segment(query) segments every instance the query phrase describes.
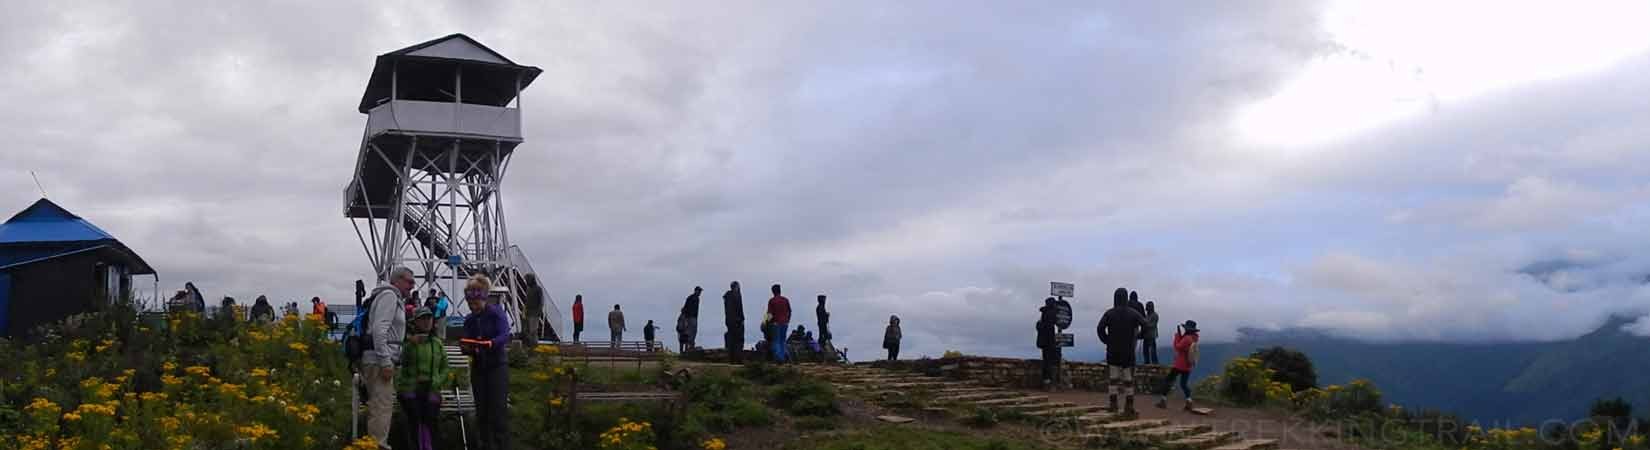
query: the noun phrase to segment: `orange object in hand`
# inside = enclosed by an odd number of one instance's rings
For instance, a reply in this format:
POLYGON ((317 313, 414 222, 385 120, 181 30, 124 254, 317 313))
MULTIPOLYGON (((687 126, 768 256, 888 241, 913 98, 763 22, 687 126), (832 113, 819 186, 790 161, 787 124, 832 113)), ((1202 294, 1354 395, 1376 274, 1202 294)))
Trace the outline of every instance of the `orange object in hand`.
POLYGON ((476 339, 462 338, 460 341, 461 345, 469 345, 487 347, 491 347, 493 343, 491 340, 476 339))

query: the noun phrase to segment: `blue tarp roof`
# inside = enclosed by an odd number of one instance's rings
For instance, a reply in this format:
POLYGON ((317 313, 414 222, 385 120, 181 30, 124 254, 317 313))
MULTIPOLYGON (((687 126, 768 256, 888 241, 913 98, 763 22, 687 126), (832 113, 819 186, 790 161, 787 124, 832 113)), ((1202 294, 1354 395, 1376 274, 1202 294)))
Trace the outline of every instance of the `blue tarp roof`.
POLYGON ((0 244, 115 240, 111 235, 47 199, 42 199, 17 214, 0 226, 0 244))
POLYGON ((0 268, 72 254, 106 247, 115 249, 130 257, 135 266, 131 268, 133 274, 153 273, 152 269, 139 257, 121 244, 110 234, 47 199, 43 198, 15 215, 0 226, 0 268))

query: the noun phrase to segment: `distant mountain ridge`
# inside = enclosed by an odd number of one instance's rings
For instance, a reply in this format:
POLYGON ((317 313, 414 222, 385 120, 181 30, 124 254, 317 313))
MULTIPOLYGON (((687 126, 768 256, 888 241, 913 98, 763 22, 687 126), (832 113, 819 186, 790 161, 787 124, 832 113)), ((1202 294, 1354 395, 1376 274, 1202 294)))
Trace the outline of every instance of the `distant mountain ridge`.
POLYGON ((1621 396, 1641 408, 1650 408, 1650 338, 1636 336, 1621 329, 1638 318, 1616 316, 1594 331, 1568 341, 1525 343, 1362 342, 1311 329, 1263 330, 1245 329, 1238 342, 1202 345, 1204 363, 1195 374, 1200 377, 1218 373, 1225 362, 1265 347, 1282 346, 1305 352, 1315 364, 1321 384, 1343 384, 1359 377, 1371 380, 1385 393, 1387 402, 1411 408, 1435 408, 1487 424, 1536 424, 1550 419, 1571 420, 1584 416, 1594 399, 1621 396))

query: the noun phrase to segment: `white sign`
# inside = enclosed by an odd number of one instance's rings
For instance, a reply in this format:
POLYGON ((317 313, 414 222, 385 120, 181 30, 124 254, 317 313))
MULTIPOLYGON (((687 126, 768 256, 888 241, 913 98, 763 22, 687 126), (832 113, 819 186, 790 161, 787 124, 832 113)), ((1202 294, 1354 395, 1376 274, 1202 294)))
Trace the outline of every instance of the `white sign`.
POLYGON ((1050 285, 1051 286, 1049 295, 1057 297, 1074 297, 1074 284, 1061 282, 1051 282, 1050 285))
POLYGON ((1074 335, 1070 333, 1059 333, 1055 335, 1056 341, 1061 347, 1074 347, 1074 335))

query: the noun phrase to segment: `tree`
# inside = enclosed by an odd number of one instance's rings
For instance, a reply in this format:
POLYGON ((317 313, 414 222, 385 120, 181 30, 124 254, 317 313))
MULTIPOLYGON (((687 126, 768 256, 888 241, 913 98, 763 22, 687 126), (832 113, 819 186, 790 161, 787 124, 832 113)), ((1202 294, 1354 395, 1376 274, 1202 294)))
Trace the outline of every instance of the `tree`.
POLYGON ((1611 399, 1597 399, 1590 408, 1589 416, 1593 418, 1598 425, 1603 427, 1604 435, 1603 448, 1612 448, 1617 446, 1625 435, 1632 432, 1634 423, 1631 404, 1621 397, 1611 399))
POLYGON ((1317 386, 1317 374, 1311 361, 1304 353, 1279 346, 1257 350, 1249 357, 1261 360, 1264 367, 1272 371, 1271 380, 1290 385, 1295 392, 1303 391, 1317 386))

